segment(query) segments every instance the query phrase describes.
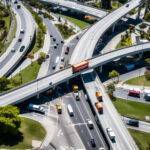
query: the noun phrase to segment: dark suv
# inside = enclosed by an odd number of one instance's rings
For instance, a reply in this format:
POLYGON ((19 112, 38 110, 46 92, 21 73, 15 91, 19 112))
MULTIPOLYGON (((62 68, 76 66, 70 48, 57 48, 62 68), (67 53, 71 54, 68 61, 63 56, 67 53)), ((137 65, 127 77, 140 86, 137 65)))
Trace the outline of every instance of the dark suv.
POLYGON ((24 50, 25 46, 21 46, 20 51, 21 52, 24 50))

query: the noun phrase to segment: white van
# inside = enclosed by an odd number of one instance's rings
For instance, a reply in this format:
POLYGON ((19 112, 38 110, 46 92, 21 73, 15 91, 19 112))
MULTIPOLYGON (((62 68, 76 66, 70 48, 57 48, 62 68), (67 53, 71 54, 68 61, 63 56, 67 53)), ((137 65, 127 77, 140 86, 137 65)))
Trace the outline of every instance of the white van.
POLYGON ((28 108, 30 109, 28 110, 39 112, 44 114, 45 112, 45 110, 43 106, 32 104, 30 103, 28 108))
POLYGON ((68 112, 71 117, 74 116, 73 110, 71 105, 69 103, 67 106, 68 112))

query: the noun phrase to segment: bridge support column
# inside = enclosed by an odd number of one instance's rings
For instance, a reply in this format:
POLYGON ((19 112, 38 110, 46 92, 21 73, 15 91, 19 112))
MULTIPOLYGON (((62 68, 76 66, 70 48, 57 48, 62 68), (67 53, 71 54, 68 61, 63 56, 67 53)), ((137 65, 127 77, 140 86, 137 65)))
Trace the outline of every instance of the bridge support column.
POLYGON ((138 12, 137 19, 140 19, 140 17, 142 6, 140 5, 138 9, 138 12))
POLYGON ((99 72, 102 73, 102 69, 103 69, 101 65, 99 68, 99 72))
POLYGON ((144 16, 148 11, 150 3, 150 0, 145 0, 145 13, 144 16))
POLYGON ((143 52, 140 52, 139 55, 139 59, 142 59, 143 56, 143 52))
POLYGON ((38 92, 37 97, 38 100, 40 96, 40 95, 38 92))
POLYGON ((116 22, 112 27, 112 34, 115 30, 116 22))

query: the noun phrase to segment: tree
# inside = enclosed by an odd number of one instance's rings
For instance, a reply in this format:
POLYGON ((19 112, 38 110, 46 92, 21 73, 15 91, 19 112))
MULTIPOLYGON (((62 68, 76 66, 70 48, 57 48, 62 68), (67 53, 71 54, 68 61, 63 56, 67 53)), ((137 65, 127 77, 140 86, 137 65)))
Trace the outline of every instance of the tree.
POLYGON ((4 107, 0 107, 0 137, 6 136, 17 135, 17 133, 19 132, 18 128, 19 129, 21 122, 21 118, 19 116, 19 109, 17 107, 13 106, 6 106, 4 107))
POLYGON ((8 79, 5 77, 1 77, 0 80, 0 91, 2 91, 7 90, 8 86, 9 82, 10 83, 9 79, 8 79))
POLYGON ((150 71, 148 70, 147 71, 146 70, 144 74, 146 79, 146 80, 150 81, 150 71))
POLYGON ((111 9, 111 0, 104 0, 100 1, 102 2, 102 8, 105 9, 111 9))
POLYGON ((110 83, 107 87, 107 92, 111 99, 114 99, 113 92, 115 91, 115 87, 113 83, 110 83))
POLYGON ((111 70, 113 71, 109 72, 109 78, 113 78, 118 77, 118 82, 119 80, 119 73, 115 70, 111 70))

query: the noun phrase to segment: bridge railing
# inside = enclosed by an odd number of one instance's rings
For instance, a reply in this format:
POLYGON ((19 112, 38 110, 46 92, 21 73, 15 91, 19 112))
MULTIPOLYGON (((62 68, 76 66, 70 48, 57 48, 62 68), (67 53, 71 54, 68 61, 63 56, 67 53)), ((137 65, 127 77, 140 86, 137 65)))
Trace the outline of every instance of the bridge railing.
MULTIPOLYGON (((26 86, 34 83, 38 81, 46 78, 53 75, 65 70, 69 69, 70 67, 71 69, 71 65, 63 69, 57 71, 51 74, 49 74, 45 76, 34 80, 30 82, 24 84, 15 88, 4 92, 0 94, 0 96, 4 95, 16 90, 26 86)), ((98 57, 103 56, 107 54, 112 53, 112 51, 109 52, 105 52, 107 53, 97 55, 87 60, 88 61, 89 61, 98 57)), ((120 49, 122 48, 113 51, 114 52, 118 51, 132 47, 138 46, 141 45, 141 46, 144 44, 136 44, 138 45, 134 45, 126 48, 120 49)), ((81 73, 89 69, 92 69, 94 67, 89 67, 89 68, 82 71, 81 72, 81 73)), ((150 42, 145 42, 147 43, 143 43, 146 44, 150 44, 150 42)), ((79 72, 78 74, 80 74, 79 72)))

